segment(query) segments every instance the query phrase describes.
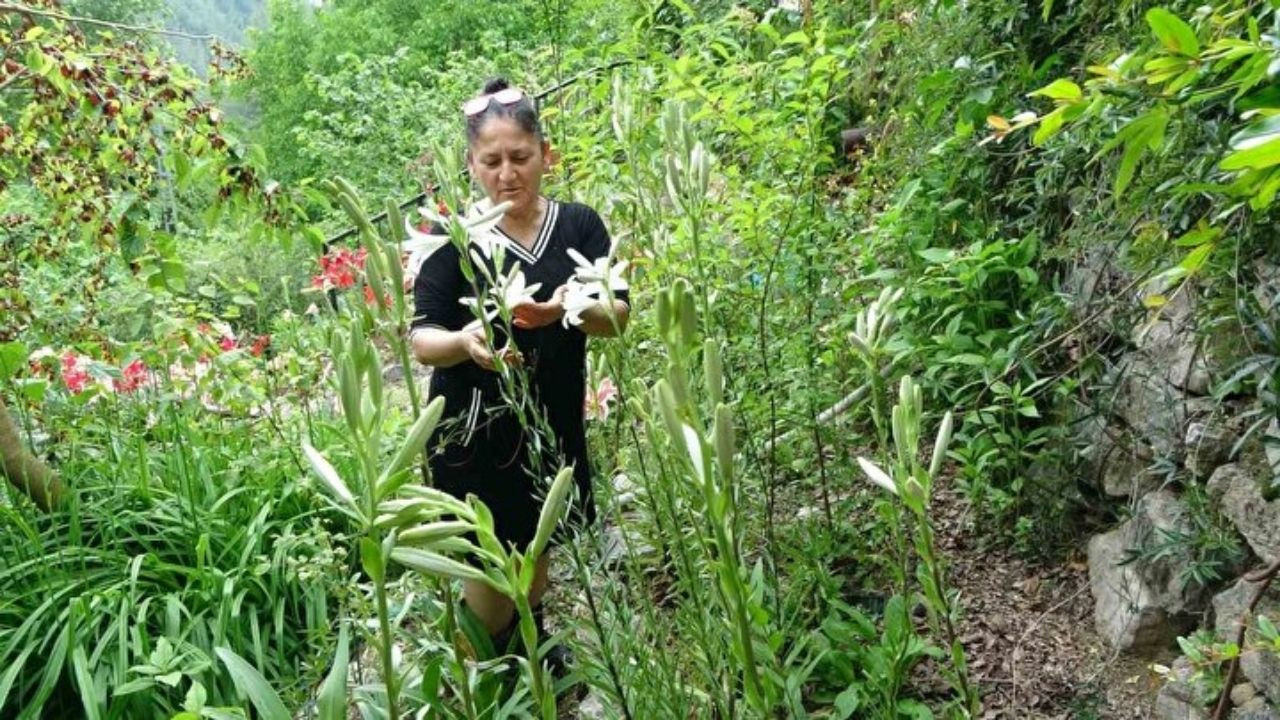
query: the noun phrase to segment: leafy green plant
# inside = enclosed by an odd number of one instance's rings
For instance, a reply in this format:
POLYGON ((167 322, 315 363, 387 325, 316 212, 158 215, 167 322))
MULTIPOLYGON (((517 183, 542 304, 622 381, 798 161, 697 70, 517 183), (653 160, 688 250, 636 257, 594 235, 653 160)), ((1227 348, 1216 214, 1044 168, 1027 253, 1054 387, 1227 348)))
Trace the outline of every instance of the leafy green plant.
POLYGON ((829 648, 822 656, 818 671, 831 676, 830 683, 845 687, 832 701, 834 716, 842 718, 860 717, 892 719, 903 718, 932 718, 933 714, 923 702, 903 696, 912 668, 922 662, 943 657, 943 651, 920 637, 913 628, 908 604, 901 595, 895 595, 886 603, 882 613, 883 629, 878 633, 875 623, 857 608, 840 603, 833 604, 821 627, 822 635, 829 648))
POLYGON ((936 436, 929 465, 925 467, 919 458, 919 444, 923 418, 923 390, 906 375, 899 385, 899 402, 893 407, 892 422, 895 456, 889 473, 861 456, 858 461, 863 471, 872 482, 898 497, 915 518, 911 531, 919 564, 916 575, 934 632, 947 640, 950 664, 947 675, 957 693, 960 711, 970 718, 980 713, 980 698, 969 677, 964 650, 956 631, 957 609, 954 598, 946 583, 944 561, 938 554, 931 519, 928 511, 935 479, 941 469, 951 437, 953 420, 950 411, 944 415, 936 436))

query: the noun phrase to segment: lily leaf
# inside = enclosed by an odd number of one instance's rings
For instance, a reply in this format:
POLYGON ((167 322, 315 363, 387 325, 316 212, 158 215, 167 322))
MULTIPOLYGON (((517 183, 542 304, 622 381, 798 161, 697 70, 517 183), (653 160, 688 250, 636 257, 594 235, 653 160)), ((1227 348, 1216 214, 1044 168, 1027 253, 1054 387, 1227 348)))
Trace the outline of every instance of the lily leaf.
POLYGON ((304 440, 302 445, 304 454, 313 471, 317 474, 332 494, 338 499, 352 508, 356 508, 356 500, 350 490, 330 463, 308 442, 304 440))

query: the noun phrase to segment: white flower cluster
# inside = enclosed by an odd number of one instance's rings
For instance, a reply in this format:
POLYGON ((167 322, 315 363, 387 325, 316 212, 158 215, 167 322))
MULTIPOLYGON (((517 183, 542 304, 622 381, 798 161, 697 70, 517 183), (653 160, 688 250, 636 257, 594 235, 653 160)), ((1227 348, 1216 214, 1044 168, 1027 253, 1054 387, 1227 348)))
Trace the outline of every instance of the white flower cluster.
POLYGON ((611 264, 611 256, 606 256, 590 261, 577 250, 571 248, 566 250, 576 265, 574 276, 566 284, 566 293, 563 302, 565 312, 563 322, 565 327, 581 325, 582 313, 591 307, 603 301, 612 300, 614 292, 627 290, 629 286, 625 274, 628 264, 625 260, 611 264))
MULTIPOLYGON (((566 328, 582 324, 582 313, 601 302, 612 299, 615 292, 629 288, 625 275, 628 265, 627 261, 613 262, 609 255, 592 261, 574 249, 567 249, 576 266, 573 276, 566 284, 563 324, 566 328)), ((495 204, 486 199, 476 203, 465 216, 450 216, 421 206, 418 211, 426 220, 447 231, 454 226, 461 226, 468 236, 473 260, 480 266, 487 265, 481 260, 493 260, 495 256, 502 257, 508 240, 495 228, 512 203, 506 202, 495 204)), ((482 308, 488 321, 494 319, 502 309, 513 310, 516 305, 533 301, 533 296, 542 285, 538 283, 528 284, 524 274, 514 267, 506 275, 498 277, 483 298, 467 297, 460 299, 461 303, 475 310, 482 308)), ((425 260, 451 241, 449 234, 432 234, 419 231, 405 218, 405 229, 409 239, 402 244, 402 251, 409 253, 407 268, 409 273, 416 274, 425 260)))

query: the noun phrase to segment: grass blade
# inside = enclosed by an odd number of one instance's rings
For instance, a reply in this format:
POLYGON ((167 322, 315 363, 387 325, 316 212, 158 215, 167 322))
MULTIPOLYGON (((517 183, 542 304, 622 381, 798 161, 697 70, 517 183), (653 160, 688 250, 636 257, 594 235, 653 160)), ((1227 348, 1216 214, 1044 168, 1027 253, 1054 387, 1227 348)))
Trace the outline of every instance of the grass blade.
POLYGON ((227 668, 236 687, 248 697, 262 720, 292 720, 291 715, 277 694, 257 669, 229 648, 219 647, 214 650, 227 668))
POLYGON ((317 702, 319 720, 345 720, 347 708, 347 673, 349 661, 349 653, 348 630, 346 625, 341 625, 333 664, 320 689, 317 702))

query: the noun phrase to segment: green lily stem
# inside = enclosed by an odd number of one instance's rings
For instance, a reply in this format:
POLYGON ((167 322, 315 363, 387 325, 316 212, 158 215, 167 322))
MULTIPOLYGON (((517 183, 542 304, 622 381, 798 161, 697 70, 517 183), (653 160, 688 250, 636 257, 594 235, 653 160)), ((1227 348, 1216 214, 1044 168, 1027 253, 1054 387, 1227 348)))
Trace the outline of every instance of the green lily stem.
MULTIPOLYGON (((885 377, 881 370, 881 354, 877 349, 873 349, 873 356, 864 359, 870 377, 872 397, 871 410, 880 450, 882 467, 889 467, 891 463, 890 447, 889 416, 887 409, 887 395, 885 377)), ((910 575, 909 545, 902 512, 896 503, 891 501, 888 505, 892 523, 894 548, 896 562, 893 568, 898 594, 905 595, 910 575)))
POLYGON ((942 628, 945 632, 956 675, 956 683, 967 713, 971 717, 977 713, 980 701, 970 686, 967 671, 956 662, 956 654, 959 643, 957 632, 954 625, 952 609, 944 581, 942 566, 936 557, 934 533, 923 507, 917 513, 917 544, 921 559, 925 564, 933 582, 936 598, 931 599, 939 605, 935 609, 935 614, 940 614, 942 619, 942 628))
POLYGON ((421 412, 420 395, 412 372, 413 367, 407 339, 403 337, 403 333, 397 332, 389 334, 388 340, 396 347, 398 358, 403 372, 412 410, 412 415, 416 420, 421 412))
MULTIPOLYGON (((748 688, 748 697, 755 699, 760 711, 767 711, 767 701, 756 663, 751 623, 746 608, 748 594, 743 586, 738 559, 733 544, 726 531, 724 513, 717 510, 718 505, 715 501, 716 490, 712 479, 709 475, 703 479, 706 496, 705 501, 712 516, 712 524, 716 546, 721 559, 721 572, 731 593, 729 600, 743 654, 743 672, 748 688)), ((732 498, 726 501, 725 506, 732 508, 732 498)), ((724 492, 731 493, 731 489, 725 488, 724 492)))
POLYGON ((387 694, 387 711, 391 720, 396 720, 400 717, 398 703, 399 683, 393 663, 392 652, 393 637, 391 631, 385 583, 385 579, 380 577, 375 582, 375 592, 381 639, 379 643, 379 651, 382 668, 383 678, 387 694))
POLYGON ((454 595, 451 581, 445 578, 436 578, 442 592, 444 605, 444 636, 449 639, 453 650, 453 661, 456 668, 461 670, 463 681, 457 683, 463 706, 469 720, 474 720, 478 717, 469 683, 465 681, 465 660, 460 644, 453 641, 457 636, 458 629, 454 607, 454 595))
POLYGON ((519 628, 527 656, 535 700, 542 711, 544 720, 556 720, 554 696, 548 702, 548 690, 546 686, 545 674, 538 656, 538 634, 528 594, 522 587, 515 594, 515 602, 519 618, 519 628))

